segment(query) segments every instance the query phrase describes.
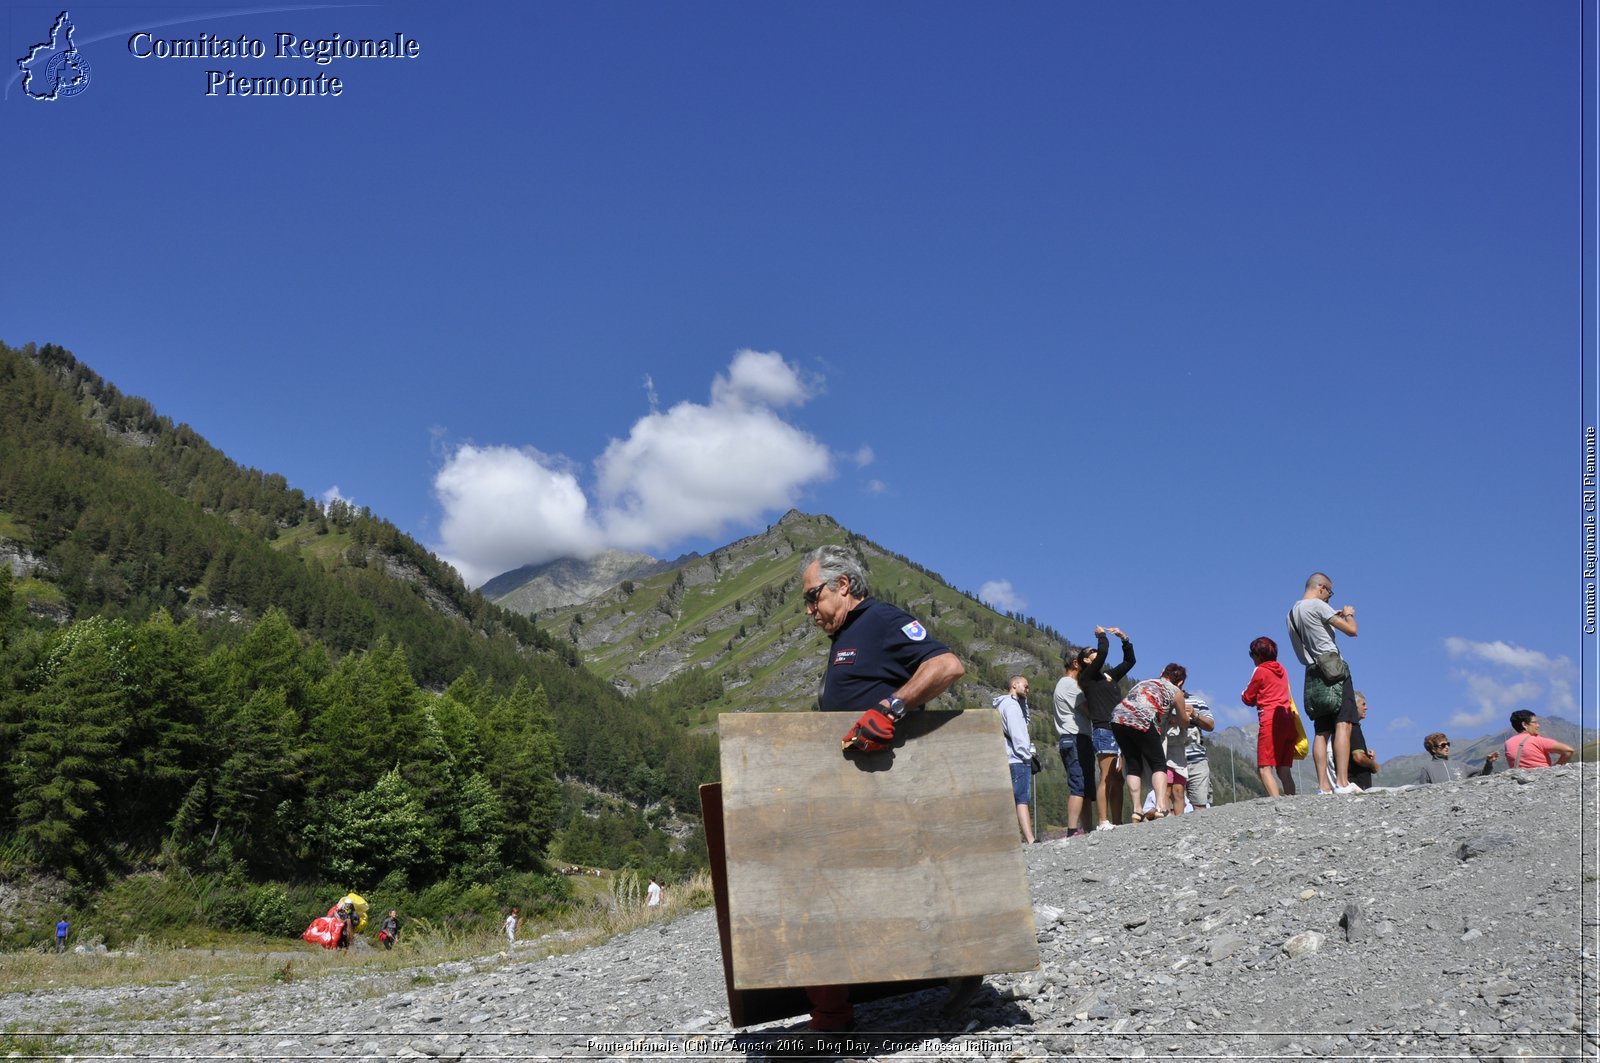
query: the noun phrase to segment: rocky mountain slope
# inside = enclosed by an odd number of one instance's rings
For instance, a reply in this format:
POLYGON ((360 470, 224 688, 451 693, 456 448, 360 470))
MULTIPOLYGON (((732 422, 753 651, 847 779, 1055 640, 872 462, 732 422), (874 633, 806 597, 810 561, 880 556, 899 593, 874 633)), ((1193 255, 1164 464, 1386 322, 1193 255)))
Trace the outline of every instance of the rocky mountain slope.
MULTIPOLYGON (((1596 1007, 1596 767, 1575 765, 1359 796, 1260 800, 1028 848, 1026 862, 1042 958, 1040 970, 991 976, 971 1006, 949 1017, 938 1014, 939 990, 859 1007, 859 1030, 837 1047, 848 1058, 999 1060, 1164 1056, 1275 1059, 1593 1059, 1600 1048, 1596 1007)), ((545 957, 536 943, 475 963, 257 988, 195 983, 0 996, 0 1025, 60 1031, 56 1050, 145 1059, 752 1059, 782 1055, 797 1039, 778 1029, 734 1031, 729 1024, 714 919, 704 910, 571 954, 545 957)))
POLYGON ((713 675, 722 695, 699 698, 689 725, 709 725, 721 711, 812 709, 823 655, 823 637, 808 620, 800 601, 797 566, 804 553, 825 542, 848 542, 860 550, 868 566, 873 595, 907 608, 954 649, 968 666, 968 678, 954 695, 963 705, 986 704, 1011 672, 1056 676, 1066 644, 1059 635, 1028 620, 999 613, 902 556, 846 530, 828 517, 791 511, 765 531, 701 556, 691 556, 654 575, 624 579, 582 603, 536 613, 540 627, 573 643, 588 666, 626 692, 656 685, 697 668, 713 675))
POLYGON ((644 554, 621 551, 607 551, 590 559, 563 558, 537 565, 525 566, 494 578, 479 588, 479 593, 501 606, 529 616, 545 611, 582 604, 610 590, 625 581, 644 579, 659 572, 667 571, 698 556, 694 553, 668 562, 644 554))

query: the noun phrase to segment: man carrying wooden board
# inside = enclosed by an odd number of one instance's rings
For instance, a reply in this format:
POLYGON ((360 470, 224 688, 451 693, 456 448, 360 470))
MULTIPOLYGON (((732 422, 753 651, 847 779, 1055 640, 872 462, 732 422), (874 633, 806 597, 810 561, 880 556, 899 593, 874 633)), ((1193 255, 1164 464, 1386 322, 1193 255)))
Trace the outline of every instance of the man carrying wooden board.
MULTIPOLYGON (((831 645, 818 705, 827 712, 860 712, 860 716, 842 738, 842 748, 871 753, 889 748, 895 738, 895 726, 907 712, 918 709, 953 686, 966 672, 962 663, 949 648, 930 635, 920 622, 900 609, 871 597, 862 559, 847 548, 830 543, 808 553, 801 567, 802 592, 808 616, 830 637, 831 645)), ((810 1029, 822 1031, 847 1030, 855 1020, 847 985, 807 987, 811 1005, 810 1029)), ((953 980, 946 1008, 952 1010, 973 998, 983 981, 975 976, 953 980)))

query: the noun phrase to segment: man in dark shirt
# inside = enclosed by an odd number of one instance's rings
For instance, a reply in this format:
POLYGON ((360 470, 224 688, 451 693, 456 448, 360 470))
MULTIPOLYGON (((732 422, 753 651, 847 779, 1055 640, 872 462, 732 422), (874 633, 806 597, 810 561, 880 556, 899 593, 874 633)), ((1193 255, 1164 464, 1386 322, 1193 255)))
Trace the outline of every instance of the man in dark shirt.
POLYGON ((1380 771, 1374 752, 1367 746, 1361 723, 1367 714, 1367 704, 1365 695, 1357 690, 1354 695, 1358 718, 1351 728, 1349 755, 1349 781, 1365 790, 1373 786, 1373 776, 1380 771))
MULTIPOLYGON (((805 608, 812 621, 830 637, 830 649, 818 703, 821 711, 861 713, 842 740, 843 749, 870 753, 890 747, 896 723, 954 685, 964 675, 964 666, 949 648, 930 635, 920 622, 895 606, 871 598, 864 566, 857 555, 842 546, 824 545, 807 555, 801 567, 801 584, 805 608)), ((811 1029, 831 1032, 850 1028, 855 1019, 847 985, 807 987, 812 1006, 811 1029)), ((945 1009, 954 1010, 969 1000, 981 985, 981 978, 955 979, 945 1009)))

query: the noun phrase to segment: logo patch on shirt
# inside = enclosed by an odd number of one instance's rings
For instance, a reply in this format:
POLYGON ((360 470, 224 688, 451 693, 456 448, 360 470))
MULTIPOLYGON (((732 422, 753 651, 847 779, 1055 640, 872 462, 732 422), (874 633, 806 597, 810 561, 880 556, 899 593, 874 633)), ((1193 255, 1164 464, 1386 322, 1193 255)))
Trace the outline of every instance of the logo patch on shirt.
POLYGON ((914 620, 903 626, 901 630, 911 641, 918 642, 923 641, 927 635, 926 629, 918 622, 914 620))
POLYGON ((832 663, 834 666, 845 665, 852 665, 858 652, 855 648, 839 649, 833 655, 832 663))

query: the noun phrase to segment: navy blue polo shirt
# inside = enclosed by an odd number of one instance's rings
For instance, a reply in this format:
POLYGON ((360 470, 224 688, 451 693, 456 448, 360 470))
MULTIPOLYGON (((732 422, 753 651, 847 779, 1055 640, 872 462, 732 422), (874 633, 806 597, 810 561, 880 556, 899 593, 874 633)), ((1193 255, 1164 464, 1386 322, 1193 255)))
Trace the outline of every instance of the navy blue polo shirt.
POLYGON ((894 694, 925 660, 952 651, 930 635, 919 622, 899 608, 869 597, 851 611, 834 635, 818 704, 822 711, 864 711, 894 694))

